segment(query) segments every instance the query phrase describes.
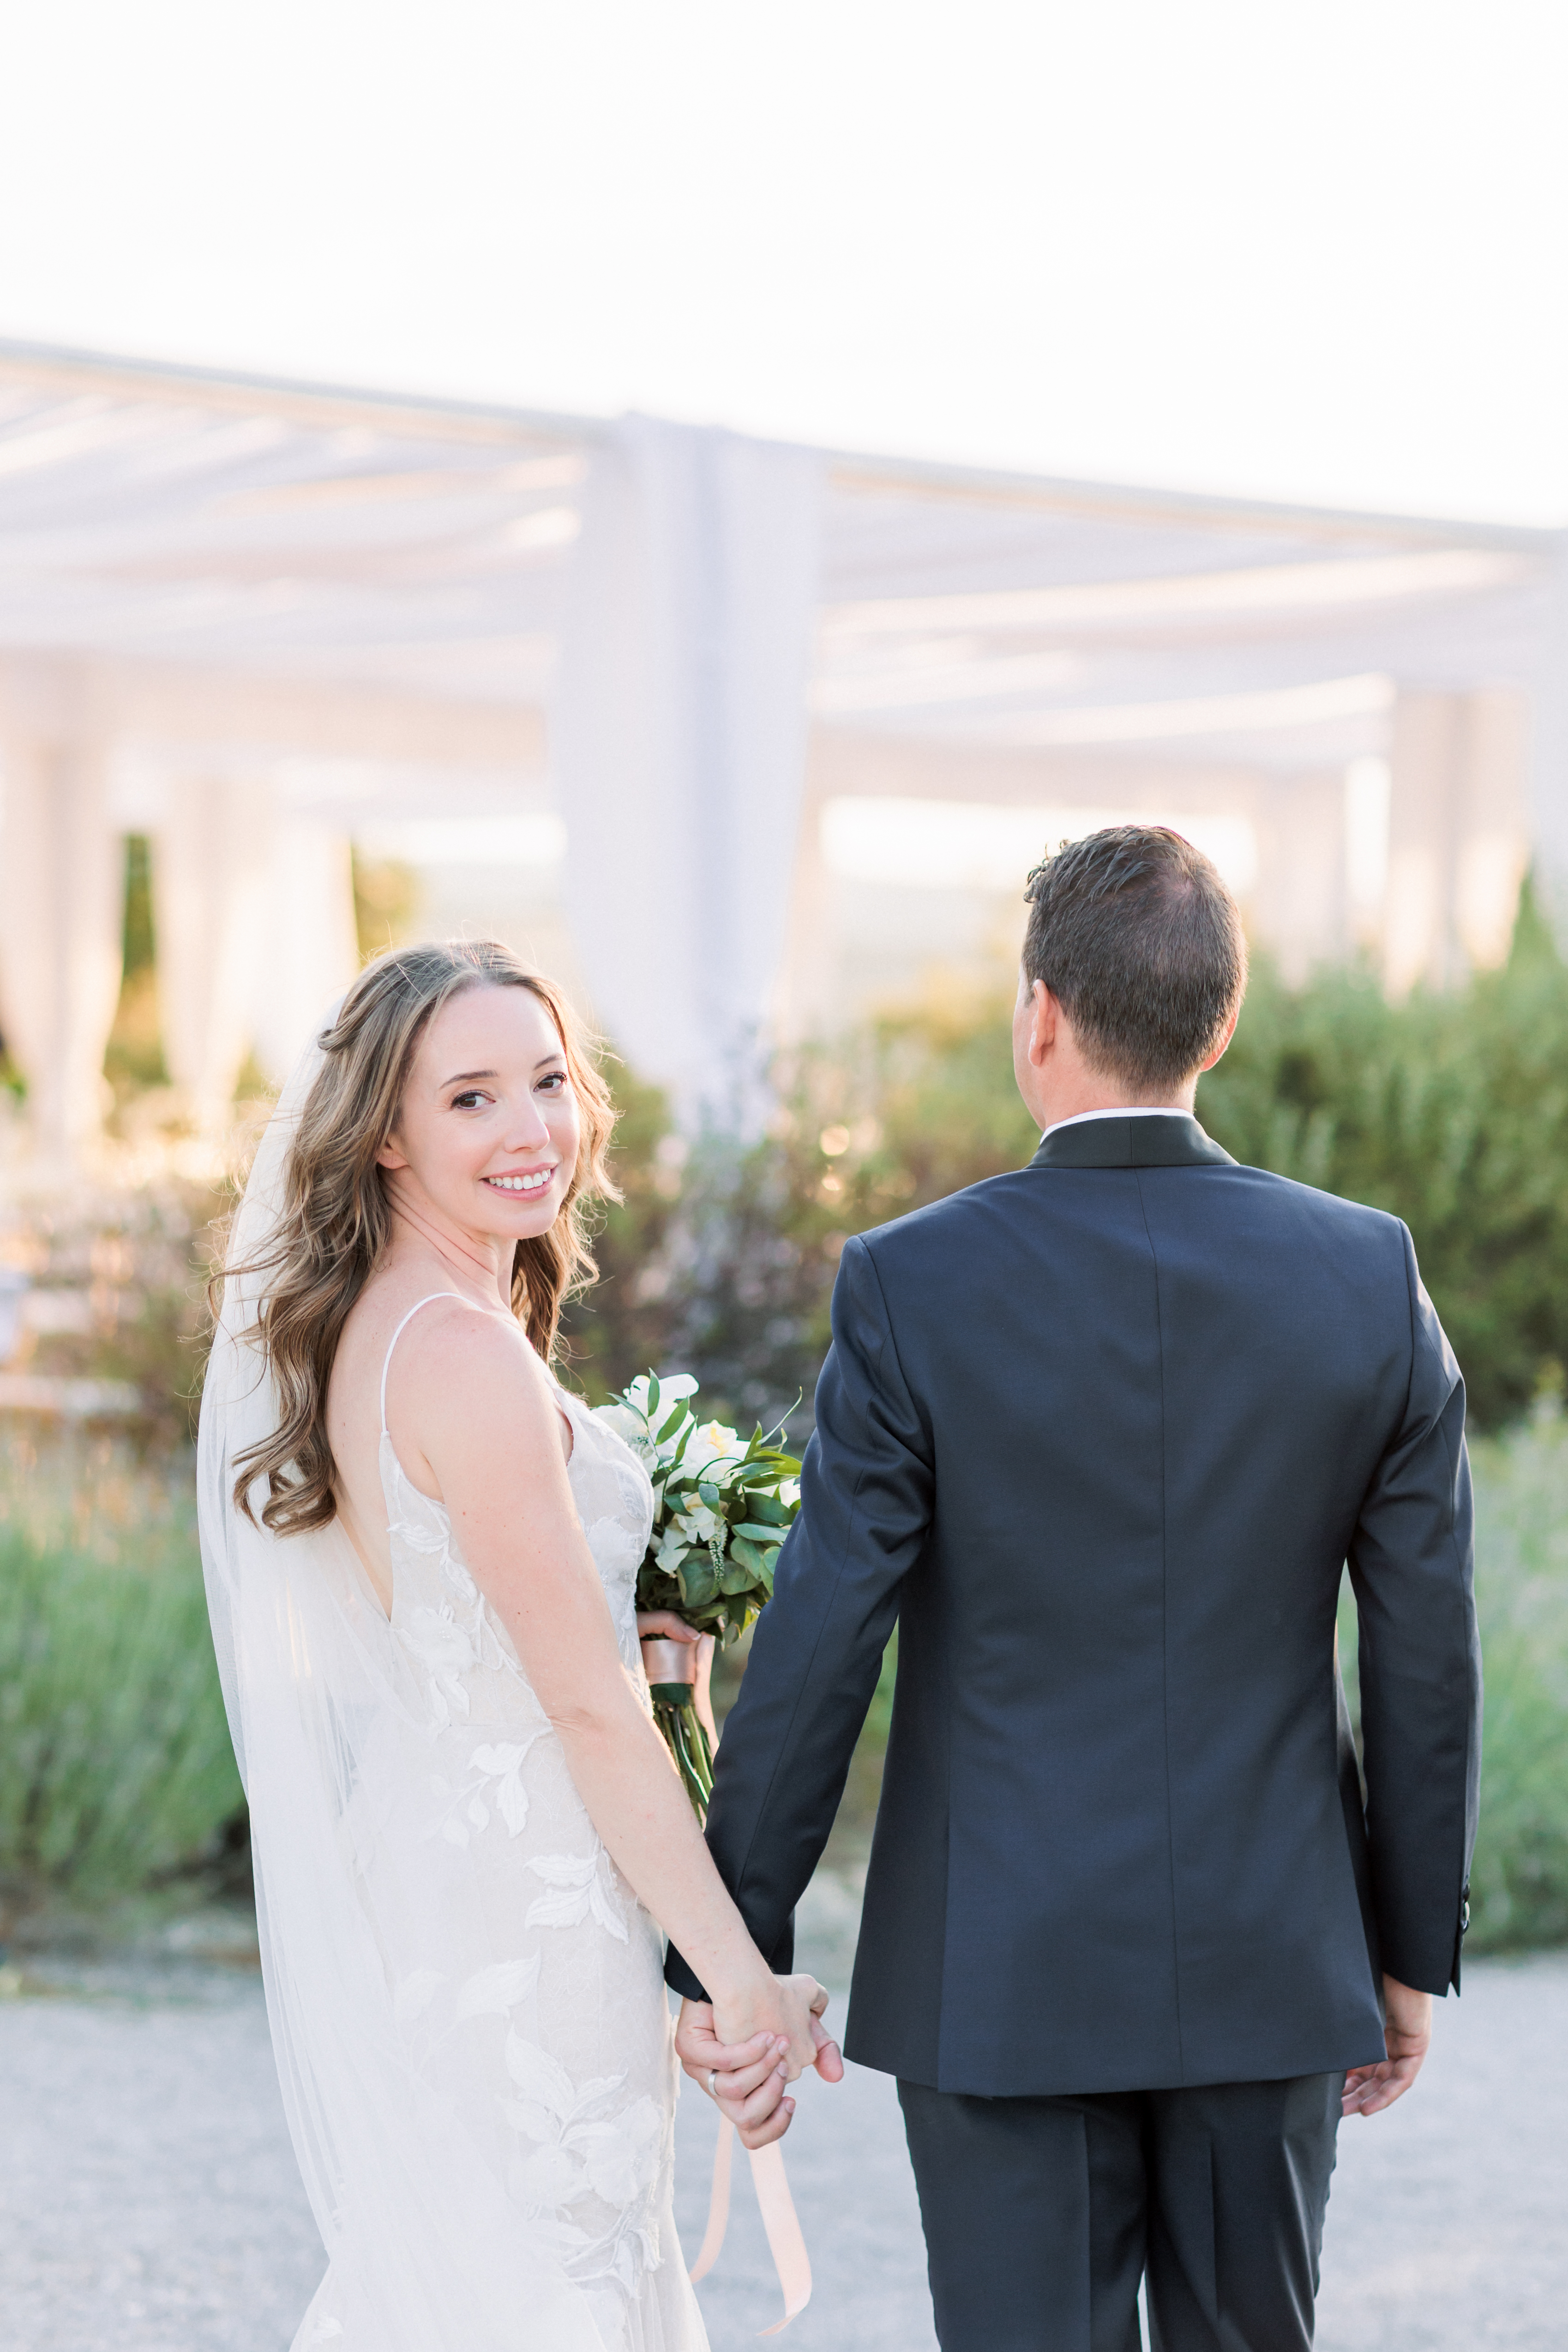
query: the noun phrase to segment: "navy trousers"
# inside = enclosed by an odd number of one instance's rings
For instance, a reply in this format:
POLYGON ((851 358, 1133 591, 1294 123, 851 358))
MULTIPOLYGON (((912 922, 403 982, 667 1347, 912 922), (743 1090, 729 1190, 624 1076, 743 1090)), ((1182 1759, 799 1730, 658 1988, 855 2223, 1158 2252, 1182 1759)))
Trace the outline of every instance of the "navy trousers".
POLYGON ((1147 2092, 997 2099, 939 2092, 901 2080, 898 2090, 921 2203, 937 2336, 944 2352, 1142 2352, 1136 2292, 1145 2274, 1153 2352, 1309 2352, 1343 2074, 1147 2092))

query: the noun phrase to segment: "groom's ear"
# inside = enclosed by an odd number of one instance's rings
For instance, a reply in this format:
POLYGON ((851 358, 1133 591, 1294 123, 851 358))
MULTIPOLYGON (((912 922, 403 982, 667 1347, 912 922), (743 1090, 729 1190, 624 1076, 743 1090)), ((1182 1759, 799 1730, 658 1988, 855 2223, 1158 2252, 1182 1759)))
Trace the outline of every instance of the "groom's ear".
POLYGON ((1231 1015, 1216 1046, 1206 1060, 1199 1065, 1199 1075, 1206 1073, 1216 1066, 1222 1057, 1233 1039, 1239 1021, 1240 1008, 1239 1004, 1231 1015))
POLYGON ((1032 1008, 1029 1041, 1029 1059, 1036 1068, 1040 1067, 1056 1043, 1061 1014, 1060 1001, 1045 982, 1036 980, 1031 988, 1032 1008))

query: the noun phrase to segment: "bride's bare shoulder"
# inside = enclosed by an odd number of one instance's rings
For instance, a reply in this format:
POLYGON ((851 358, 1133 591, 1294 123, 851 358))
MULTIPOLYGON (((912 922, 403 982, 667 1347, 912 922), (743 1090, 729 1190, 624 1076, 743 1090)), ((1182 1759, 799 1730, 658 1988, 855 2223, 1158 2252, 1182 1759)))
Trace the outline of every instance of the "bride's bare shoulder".
POLYGON ((372 1375, 378 1390, 385 1368, 389 1414, 412 1408, 420 1413, 485 1412, 506 1400, 506 1409, 515 1411, 518 1396, 548 1392, 548 1377, 517 1322, 497 1305, 493 1309, 454 1292, 431 1293, 416 1281, 389 1280, 378 1289, 369 1286, 345 1325, 344 1346, 351 1354, 348 1370, 357 1387, 365 1375, 372 1375))

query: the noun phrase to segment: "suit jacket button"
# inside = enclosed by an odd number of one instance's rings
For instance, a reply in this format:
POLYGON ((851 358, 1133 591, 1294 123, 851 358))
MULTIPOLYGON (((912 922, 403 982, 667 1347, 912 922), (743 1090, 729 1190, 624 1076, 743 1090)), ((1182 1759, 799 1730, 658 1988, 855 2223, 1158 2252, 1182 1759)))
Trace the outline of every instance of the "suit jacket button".
POLYGON ((1460 1918, 1460 1934, 1467 1933, 1470 1923, 1470 1906, 1469 1901, 1465 1900, 1462 1904, 1460 1918))

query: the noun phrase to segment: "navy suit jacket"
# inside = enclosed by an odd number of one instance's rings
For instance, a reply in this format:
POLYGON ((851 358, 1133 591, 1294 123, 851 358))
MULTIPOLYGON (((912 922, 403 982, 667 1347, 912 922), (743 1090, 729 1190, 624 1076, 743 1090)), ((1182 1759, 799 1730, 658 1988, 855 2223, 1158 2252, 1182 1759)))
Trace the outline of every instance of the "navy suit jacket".
MULTIPOLYGON (((900 1629, 895 1697, 844 2046, 854 2060, 937 2089, 994 2095, 1147 2089, 1330 2072, 1382 2057, 1378 1970, 1437 1993, 1456 1983, 1476 1812, 1480 1694, 1462 1381, 1397 1219, 1233 1162, 1192 1119, 1176 1115, 1081 1122, 1050 1133, 1033 1161, 845 1244, 802 1499, 720 1748, 707 1839, 762 1952, 789 1966, 793 1910, 827 1840, 889 1635, 900 1629), (1364 1790, 1350 1747, 1333 1646, 1337 1593, 1346 1560, 1358 1601, 1364 1790)), ((695 1998, 703 1988, 674 1950, 669 1981, 695 1998)))

